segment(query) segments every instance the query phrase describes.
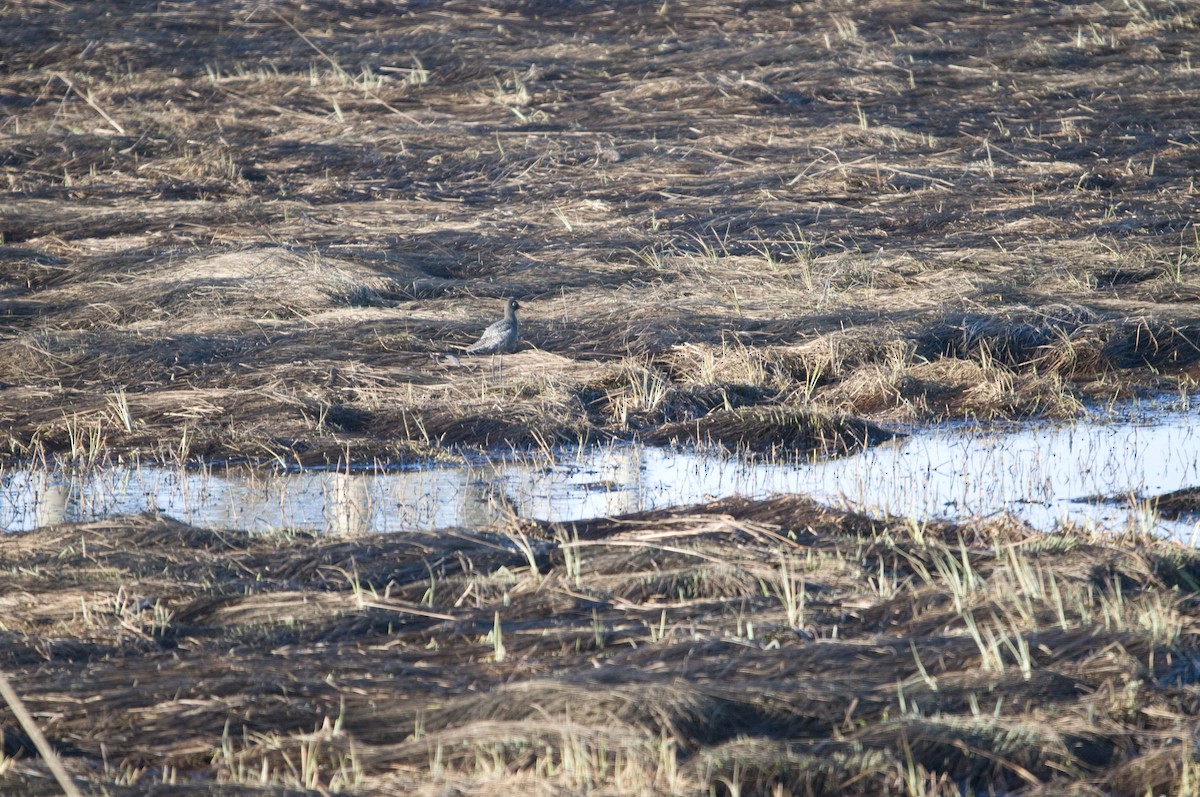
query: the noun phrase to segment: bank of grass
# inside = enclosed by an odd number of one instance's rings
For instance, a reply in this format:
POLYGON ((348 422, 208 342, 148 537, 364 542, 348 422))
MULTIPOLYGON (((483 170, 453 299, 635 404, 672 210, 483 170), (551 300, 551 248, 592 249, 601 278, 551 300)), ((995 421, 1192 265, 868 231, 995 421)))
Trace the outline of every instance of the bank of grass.
MULTIPOLYGON (((533 349, 489 361, 463 363, 452 355, 393 354, 387 367, 348 362, 319 369, 289 361, 205 387, 183 384, 144 390, 119 386, 9 387, 5 397, 12 400, 5 455, 16 459, 93 464, 130 451, 167 462, 220 459, 302 465, 446 458, 466 449, 527 450, 619 440, 718 443, 729 449, 790 454, 845 454, 894 436, 896 426, 952 419, 1070 419, 1115 402, 1172 391, 1183 400, 1194 389, 1190 376, 1163 377, 1153 368, 1134 378, 1103 368, 1080 374, 1079 363, 1126 352, 1145 328, 1128 331, 1129 339, 1104 343, 1114 354, 1090 347, 1111 331, 1100 327, 1079 334, 1094 336, 1085 343, 1066 341, 1037 348, 1034 365, 1005 362, 1014 355, 976 339, 970 355, 919 355, 916 343, 893 339, 883 352, 839 332, 799 345, 752 347, 740 344, 680 345, 649 355, 579 360, 533 349)), ((1169 329, 1160 339, 1173 346, 1169 329)), ((954 336, 945 345, 963 345, 954 336)))
MULTIPOLYGON (((322 537, 303 534, 250 535, 144 515, 56 527, 0 538, 0 573, 5 603, 3 665, 69 769, 88 789, 145 794, 158 783, 170 794, 276 794, 288 789, 359 794, 526 793, 765 794, 1194 794, 1199 773, 1196 751, 1200 562, 1195 551, 1138 534, 1037 533, 1003 518, 953 525, 831 511, 796 496, 754 502, 739 500, 566 525, 544 525, 514 518, 505 532, 322 537)), ((5 721, 0 786, 14 793, 51 793, 45 770, 14 723, 5 721)))

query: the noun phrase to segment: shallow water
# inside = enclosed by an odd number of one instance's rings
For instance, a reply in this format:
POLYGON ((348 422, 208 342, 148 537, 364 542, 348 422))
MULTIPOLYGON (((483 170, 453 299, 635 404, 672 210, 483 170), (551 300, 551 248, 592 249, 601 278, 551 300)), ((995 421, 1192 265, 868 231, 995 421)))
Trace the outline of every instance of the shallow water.
POLYGON ((1027 423, 984 426, 957 424, 914 430, 910 436, 845 459, 784 464, 757 462, 705 452, 624 445, 560 452, 554 463, 519 460, 479 461, 467 467, 432 467, 371 473, 319 471, 274 474, 246 469, 190 470, 159 467, 104 467, 81 474, 39 470, 9 470, 0 474, 0 528, 14 532, 63 521, 90 520, 153 508, 187 522, 212 527, 245 529, 298 528, 343 533, 490 526, 511 506, 521 515, 546 520, 571 520, 691 503, 734 495, 763 497, 776 493, 804 493, 832 505, 925 518, 958 518, 1007 512, 1047 531, 1064 521, 1113 529, 1133 527, 1194 542, 1200 518, 1174 522, 1158 519, 1143 509, 1077 500, 1090 496, 1148 496, 1200 483, 1200 423, 1192 411, 1140 412, 1070 423, 1027 423))

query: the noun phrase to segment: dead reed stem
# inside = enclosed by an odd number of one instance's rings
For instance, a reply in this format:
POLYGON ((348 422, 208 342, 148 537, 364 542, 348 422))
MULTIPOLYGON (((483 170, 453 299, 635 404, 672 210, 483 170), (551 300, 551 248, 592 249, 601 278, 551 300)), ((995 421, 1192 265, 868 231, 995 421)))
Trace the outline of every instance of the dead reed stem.
POLYGON ((0 669, 0 696, 4 699, 22 727, 33 742, 39 754, 45 762, 67 797, 82 797, 81 793, 63 766, 60 759, 23 703, 4 671, 0 669))

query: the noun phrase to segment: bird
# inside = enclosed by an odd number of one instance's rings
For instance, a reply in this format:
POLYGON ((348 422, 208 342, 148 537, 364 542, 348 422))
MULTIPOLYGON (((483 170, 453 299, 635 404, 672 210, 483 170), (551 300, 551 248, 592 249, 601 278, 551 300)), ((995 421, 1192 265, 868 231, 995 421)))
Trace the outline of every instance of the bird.
POLYGON ((478 341, 465 349, 467 354, 495 354, 513 351, 518 343, 520 331, 516 311, 521 308, 516 299, 510 298, 505 306, 505 317, 487 327, 478 341))

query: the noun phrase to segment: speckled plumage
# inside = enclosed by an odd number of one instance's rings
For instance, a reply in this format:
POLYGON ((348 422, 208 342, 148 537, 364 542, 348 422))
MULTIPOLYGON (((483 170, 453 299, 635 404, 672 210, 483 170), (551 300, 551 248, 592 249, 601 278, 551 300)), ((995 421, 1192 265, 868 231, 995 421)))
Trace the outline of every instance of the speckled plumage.
POLYGON ((513 351, 518 342, 520 333, 519 324, 516 313, 520 306, 515 299, 509 299, 505 307, 505 318, 488 326, 478 341, 465 349, 467 354, 495 354, 513 351))

